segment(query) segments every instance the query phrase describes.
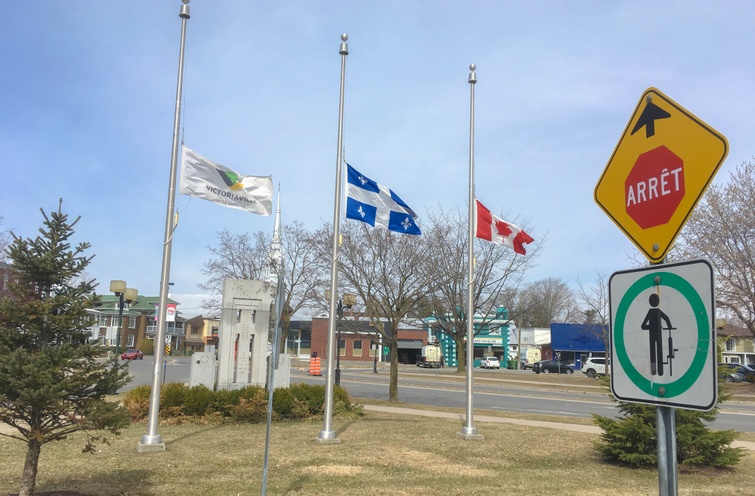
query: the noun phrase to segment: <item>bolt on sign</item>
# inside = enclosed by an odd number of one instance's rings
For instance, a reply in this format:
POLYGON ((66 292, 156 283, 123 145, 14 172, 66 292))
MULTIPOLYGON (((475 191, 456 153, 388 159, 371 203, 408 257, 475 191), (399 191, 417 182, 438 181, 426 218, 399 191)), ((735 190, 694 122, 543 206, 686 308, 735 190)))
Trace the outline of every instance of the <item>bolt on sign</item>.
POLYGON ((643 94, 632 116, 595 188, 594 199, 600 207, 651 262, 661 262, 728 154, 728 143, 726 138, 656 88, 649 88, 643 94))

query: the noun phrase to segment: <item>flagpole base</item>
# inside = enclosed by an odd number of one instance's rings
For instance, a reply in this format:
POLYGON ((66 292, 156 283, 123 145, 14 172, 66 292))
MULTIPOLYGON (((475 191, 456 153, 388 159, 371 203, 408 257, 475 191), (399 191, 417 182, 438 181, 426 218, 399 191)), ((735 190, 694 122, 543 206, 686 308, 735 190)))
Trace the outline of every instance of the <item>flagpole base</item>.
POLYGON ((137 453, 143 453, 162 452, 166 451, 166 445, 162 441, 161 436, 158 434, 153 436, 148 435, 144 435, 140 441, 137 446, 137 453))
POLYGON ((459 438, 470 441, 484 441, 484 435, 478 433, 475 427, 463 427, 461 432, 459 432, 456 434, 459 438))
POLYGON ((336 437, 336 431, 324 431, 324 430, 319 433, 318 437, 314 438, 316 443, 326 445, 337 444, 341 444, 341 440, 336 437))

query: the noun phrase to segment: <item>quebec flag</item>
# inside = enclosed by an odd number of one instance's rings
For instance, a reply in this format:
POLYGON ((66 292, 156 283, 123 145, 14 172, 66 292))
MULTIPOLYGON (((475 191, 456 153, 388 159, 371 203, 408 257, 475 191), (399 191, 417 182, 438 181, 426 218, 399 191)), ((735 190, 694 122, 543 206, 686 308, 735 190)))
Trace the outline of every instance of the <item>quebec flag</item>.
POLYGON ((420 235, 421 231, 414 221, 417 217, 414 211, 407 205, 390 189, 366 177, 348 164, 346 217, 352 219, 364 222, 374 227, 383 228, 396 232, 416 235, 420 235))

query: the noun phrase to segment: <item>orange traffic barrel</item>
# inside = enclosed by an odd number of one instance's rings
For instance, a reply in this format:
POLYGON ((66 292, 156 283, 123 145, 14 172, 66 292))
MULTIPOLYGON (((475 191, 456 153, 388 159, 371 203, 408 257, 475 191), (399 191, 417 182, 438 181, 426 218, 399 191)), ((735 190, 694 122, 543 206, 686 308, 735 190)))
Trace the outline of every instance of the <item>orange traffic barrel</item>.
POLYGON ((321 361, 320 357, 314 357, 310 358, 310 364, 309 375, 316 376, 321 376, 321 365, 320 361, 321 361))

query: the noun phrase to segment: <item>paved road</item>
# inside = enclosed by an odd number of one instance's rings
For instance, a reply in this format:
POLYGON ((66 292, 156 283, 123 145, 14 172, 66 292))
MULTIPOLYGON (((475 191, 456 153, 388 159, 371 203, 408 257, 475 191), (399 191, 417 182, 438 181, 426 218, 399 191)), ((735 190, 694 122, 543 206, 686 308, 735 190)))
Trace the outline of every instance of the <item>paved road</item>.
MULTIPOLYGON (((526 380, 533 378, 532 372, 490 371, 476 371, 473 402, 475 409, 548 415, 562 417, 592 418, 592 413, 610 417, 617 416, 619 412, 616 404, 611 399, 607 390, 599 385, 592 386, 574 385, 581 379, 555 376, 546 378, 550 384, 546 390, 541 382, 534 384, 526 380)), ((421 405, 466 408, 466 383, 463 377, 410 369, 401 370, 399 377, 399 401, 421 405)), ((369 371, 342 370, 341 383, 353 397, 388 400, 388 373, 373 374, 369 371)), ((743 432, 755 432, 755 403, 727 402, 712 425, 715 429, 733 429, 743 432)), ((325 377, 311 377, 302 372, 293 372, 291 382, 324 383, 325 377)))
MULTIPOLYGON (((618 410, 605 388, 599 385, 599 381, 587 381, 581 375, 568 376, 564 375, 536 376, 531 371, 485 370, 476 369, 475 374, 474 409, 549 415, 561 417, 591 418, 593 413, 611 417, 618 414, 618 410)), ((466 408, 466 382, 464 377, 452 373, 452 369, 421 369, 410 366, 401 366, 399 374, 399 399, 404 402, 432 406, 466 408)), ((388 400, 387 369, 382 369, 376 374, 369 369, 342 369, 341 374, 342 384, 353 397, 383 400, 388 400)), ((727 402, 712 426, 718 429, 733 429, 746 432, 755 432, 755 402, 745 403, 727 402)), ((188 357, 169 357, 165 363, 165 382, 188 382, 190 370, 190 361, 188 357)), ((151 384, 154 365, 150 356, 143 360, 130 362, 129 369, 134 379, 122 392, 142 384, 151 384)), ((325 375, 318 377, 309 376, 306 369, 298 370, 295 366, 292 370, 292 382, 325 383, 325 375)))

